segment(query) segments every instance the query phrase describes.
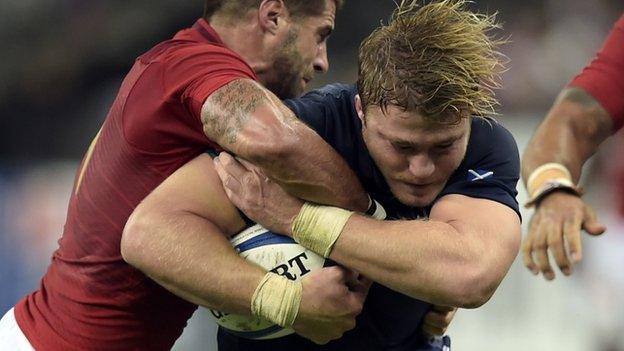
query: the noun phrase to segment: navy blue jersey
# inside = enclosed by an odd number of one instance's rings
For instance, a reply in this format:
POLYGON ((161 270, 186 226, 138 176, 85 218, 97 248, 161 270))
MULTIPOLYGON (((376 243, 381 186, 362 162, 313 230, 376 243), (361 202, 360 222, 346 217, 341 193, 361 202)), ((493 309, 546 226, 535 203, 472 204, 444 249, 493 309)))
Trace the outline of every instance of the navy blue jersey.
MULTIPOLYGON (((404 295, 378 284, 372 284, 362 312, 357 321, 356 328, 348 332, 340 339, 323 346, 317 346, 299 336, 295 335, 271 341, 256 341, 242 340, 220 332, 219 339, 222 350, 385 350, 397 351, 442 350, 439 346, 429 345, 429 341, 419 332, 423 318, 430 308, 430 304, 404 295)), ((362 125, 354 107, 354 98, 357 92, 354 85, 333 84, 311 92, 301 98, 285 101, 295 114, 312 128, 342 156, 357 175, 368 193, 383 205, 390 218, 416 219, 428 216, 430 208, 416 208, 404 205, 394 198, 385 180, 369 154, 361 134, 362 125)), ((450 194, 458 194, 497 201, 511 208, 519 214, 516 186, 519 178, 519 158, 517 146, 511 134, 493 119, 472 118, 471 131, 465 158, 450 178, 438 198, 450 194)))

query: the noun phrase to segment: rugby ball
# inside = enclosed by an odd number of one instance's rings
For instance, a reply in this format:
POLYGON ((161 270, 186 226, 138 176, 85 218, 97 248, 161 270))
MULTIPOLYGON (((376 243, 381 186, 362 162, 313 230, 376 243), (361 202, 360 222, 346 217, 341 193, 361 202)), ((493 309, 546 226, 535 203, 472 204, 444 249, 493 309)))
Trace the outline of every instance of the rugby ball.
MULTIPOLYGON (((296 243, 292 238, 274 233, 257 224, 235 235, 230 241, 240 256, 268 270, 292 280, 297 281, 313 270, 323 267, 326 263, 326 259, 296 243)), ((218 325, 225 331, 234 335, 250 339, 271 339, 285 336, 295 332, 290 328, 284 328, 260 317, 245 315, 229 314, 214 310, 210 310, 218 325)))

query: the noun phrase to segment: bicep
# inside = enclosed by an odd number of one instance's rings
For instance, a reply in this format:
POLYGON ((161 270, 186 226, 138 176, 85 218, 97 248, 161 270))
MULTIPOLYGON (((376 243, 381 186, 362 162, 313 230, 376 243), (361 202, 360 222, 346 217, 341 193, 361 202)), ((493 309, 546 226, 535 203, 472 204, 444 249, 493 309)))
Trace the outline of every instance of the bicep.
POLYGON ((165 216, 173 214, 190 214, 204 218, 220 229, 225 235, 233 235, 243 227, 244 223, 237 210, 227 197, 214 167, 212 159, 208 154, 201 154, 181 167, 156 188, 139 206, 136 211, 151 213, 158 216, 165 216))
POLYGON ((477 198, 454 194, 444 196, 435 203, 430 214, 431 219, 447 223, 455 228, 460 234, 469 236, 476 241, 482 244, 484 249, 483 254, 489 254, 502 255, 510 262, 514 259, 517 253, 521 237, 520 220, 517 213, 507 205, 488 199, 477 198))

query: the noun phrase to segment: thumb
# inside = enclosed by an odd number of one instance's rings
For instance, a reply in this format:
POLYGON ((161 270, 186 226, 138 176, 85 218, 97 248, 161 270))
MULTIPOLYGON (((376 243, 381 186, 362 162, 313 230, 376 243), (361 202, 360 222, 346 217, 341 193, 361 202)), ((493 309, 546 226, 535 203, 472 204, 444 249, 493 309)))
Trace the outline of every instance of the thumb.
POLYGON ((431 310, 438 312, 445 313, 454 311, 457 308, 450 306, 445 306, 437 305, 433 305, 431 308, 431 310))
POLYGON ((358 278, 356 283, 349 286, 350 289, 358 298, 363 300, 367 296, 369 288, 370 288, 373 282, 369 279, 365 277, 360 275, 360 277, 358 278))
POLYGON ((598 222, 597 217, 593 209, 589 205, 585 205, 584 210, 584 215, 583 228, 588 234, 596 236, 603 234, 607 230, 606 226, 598 222))
POLYGON ((370 278, 366 277, 367 276, 360 275, 358 279, 361 285, 365 291, 369 291, 367 290, 372 286, 373 282, 370 278))

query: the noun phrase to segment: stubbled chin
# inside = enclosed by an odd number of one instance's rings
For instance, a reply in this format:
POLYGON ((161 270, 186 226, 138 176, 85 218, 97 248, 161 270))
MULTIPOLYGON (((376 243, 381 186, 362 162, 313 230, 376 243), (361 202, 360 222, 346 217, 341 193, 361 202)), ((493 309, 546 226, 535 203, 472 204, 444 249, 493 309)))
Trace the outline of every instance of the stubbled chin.
POLYGON ((431 204, 435 199, 435 194, 433 194, 434 189, 429 189, 425 192, 419 193, 414 192, 409 186, 405 185, 391 187, 393 194, 402 204, 413 207, 425 207, 431 204))

